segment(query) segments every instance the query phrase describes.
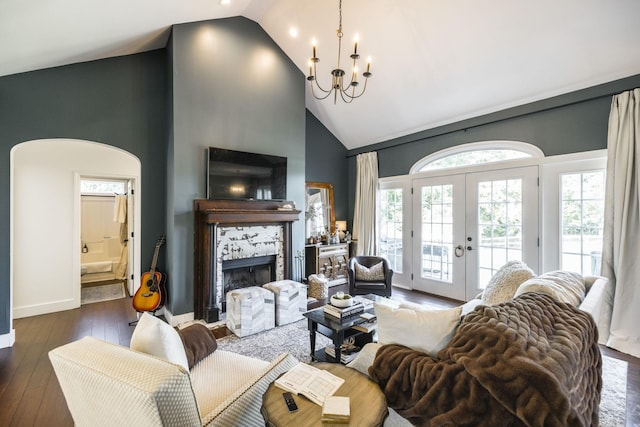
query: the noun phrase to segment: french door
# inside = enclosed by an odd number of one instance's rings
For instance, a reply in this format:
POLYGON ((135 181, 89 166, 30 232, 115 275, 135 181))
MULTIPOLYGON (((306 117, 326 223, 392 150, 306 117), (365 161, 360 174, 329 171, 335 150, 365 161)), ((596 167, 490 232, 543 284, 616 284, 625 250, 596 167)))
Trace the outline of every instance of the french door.
POLYGON ((522 260, 536 272, 538 265, 538 166, 459 174, 426 178, 413 179, 413 288, 422 291, 460 300, 471 300, 482 290, 495 272, 509 260, 522 260))

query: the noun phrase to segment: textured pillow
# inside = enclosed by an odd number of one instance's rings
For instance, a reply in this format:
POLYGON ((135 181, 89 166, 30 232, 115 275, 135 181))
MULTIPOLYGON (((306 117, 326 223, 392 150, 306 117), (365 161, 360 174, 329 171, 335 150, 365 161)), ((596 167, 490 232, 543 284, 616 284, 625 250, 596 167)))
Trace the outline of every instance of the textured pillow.
POLYGON ((516 291, 521 284, 534 276, 534 272, 524 263, 520 261, 509 261, 496 272, 487 285, 482 295, 482 302, 486 305, 493 305, 508 301, 514 297, 516 291))
POLYGON ((130 348, 133 350, 151 355, 181 366, 188 371, 189 367, 188 362, 181 339, 177 331, 172 327, 160 319, 145 312, 141 316, 131 337, 130 348))
POLYGON ((217 349, 217 341, 211 330, 210 330, 204 325, 199 323, 195 323, 183 329, 179 329, 178 332, 183 344, 189 368, 190 369, 217 349))
POLYGON ((515 296, 521 295, 527 292, 537 292, 547 294, 557 301, 571 304, 577 307, 584 300, 586 287, 582 276, 576 273, 565 271, 552 271, 528 280, 521 284, 516 291, 515 296))
POLYGON ((355 269, 355 276, 356 280, 363 281, 385 281, 383 263, 382 261, 368 268, 356 262, 354 263, 355 269))
POLYGON ((437 353, 449 343, 459 323, 462 307, 456 307, 451 309, 431 310, 414 310, 406 308, 396 308, 374 302, 375 311, 377 318, 378 338, 379 344, 399 344, 428 354, 433 357, 437 357, 437 353))

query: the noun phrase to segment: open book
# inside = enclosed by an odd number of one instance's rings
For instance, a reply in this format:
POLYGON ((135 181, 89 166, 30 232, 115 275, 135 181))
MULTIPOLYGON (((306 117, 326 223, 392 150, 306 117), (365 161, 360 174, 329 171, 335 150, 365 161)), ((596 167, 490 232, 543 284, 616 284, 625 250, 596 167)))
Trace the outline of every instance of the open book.
POLYGON ((275 380, 275 385, 280 388, 291 393, 303 395, 313 402, 321 406, 324 404, 325 399, 329 396, 333 395, 344 382, 345 380, 330 373, 330 372, 313 367, 304 363, 300 363, 275 380))

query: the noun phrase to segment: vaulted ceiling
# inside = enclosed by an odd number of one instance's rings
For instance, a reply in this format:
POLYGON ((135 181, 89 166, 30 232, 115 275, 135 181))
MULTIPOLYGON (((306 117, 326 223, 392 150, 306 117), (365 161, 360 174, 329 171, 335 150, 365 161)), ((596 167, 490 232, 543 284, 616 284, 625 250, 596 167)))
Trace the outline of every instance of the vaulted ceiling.
MULTIPOLYGON (((358 50, 362 57, 372 56, 372 74, 365 95, 350 104, 314 100, 307 88, 306 106, 348 149, 356 148, 423 130, 584 88, 640 73, 640 0, 539 0, 535 1, 493 0, 343 0, 344 65, 356 33, 360 40, 358 50)), ((337 61, 338 0, 233 0, 226 7, 217 0, 1 0, 0 5, 0 76, 109 57, 130 54, 164 47, 172 24, 242 15, 257 22, 306 75, 311 54, 311 39, 315 37, 318 44, 318 78, 326 87, 337 61), (297 28, 297 37, 290 35, 290 28, 297 28)))

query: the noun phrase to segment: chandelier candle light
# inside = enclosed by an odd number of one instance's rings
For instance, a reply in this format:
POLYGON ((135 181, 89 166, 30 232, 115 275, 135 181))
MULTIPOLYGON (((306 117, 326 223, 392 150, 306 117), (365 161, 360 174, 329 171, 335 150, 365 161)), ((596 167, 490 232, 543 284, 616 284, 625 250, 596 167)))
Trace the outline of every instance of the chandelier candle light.
POLYGON ((316 39, 312 40, 313 48, 313 53, 309 63, 309 75, 307 79, 310 83, 312 95, 317 99, 322 100, 327 98, 332 92, 334 95, 334 104, 337 102, 338 92, 345 103, 350 103, 355 99, 363 95, 366 89, 368 79, 373 74, 370 72, 371 58, 368 58, 366 71, 362 75, 365 79, 362 91, 356 94, 356 89, 359 84, 357 80, 358 75, 357 62, 360 57, 358 53, 358 41, 356 37, 353 54, 349 55, 353 62, 353 70, 351 74, 351 80, 345 87, 344 80, 345 71, 340 67, 341 55, 341 44, 343 35, 342 26, 342 0, 339 0, 339 28, 337 29, 338 45, 338 50, 337 67, 331 71, 332 79, 332 84, 330 89, 326 90, 321 87, 316 79, 317 73, 316 67, 320 60, 316 54, 316 39), (314 85, 323 93, 318 96, 314 91, 314 85))

